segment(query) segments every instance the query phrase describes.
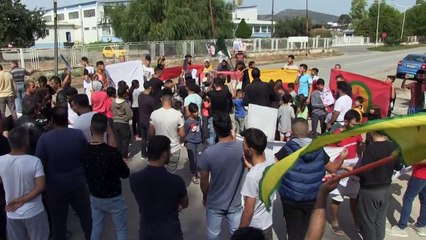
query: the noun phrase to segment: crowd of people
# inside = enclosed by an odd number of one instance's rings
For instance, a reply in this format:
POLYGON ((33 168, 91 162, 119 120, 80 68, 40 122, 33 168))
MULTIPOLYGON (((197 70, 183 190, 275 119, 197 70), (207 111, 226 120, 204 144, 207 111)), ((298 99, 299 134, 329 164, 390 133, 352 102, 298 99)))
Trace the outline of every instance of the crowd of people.
MULTIPOLYGON (((84 70, 82 94, 73 86, 71 72, 66 70, 63 76, 39 77, 37 83, 24 78, 33 73, 20 68, 17 62, 12 62, 12 71, 6 72, 0 65, 0 158, 1 196, 0 239, 17 240, 27 239, 38 240, 50 239, 63 240, 68 238, 67 225, 68 210, 70 205, 78 217, 86 239, 103 239, 104 215, 111 214, 118 240, 128 239, 128 206, 122 194, 121 179, 129 178, 130 188, 139 207, 140 219, 139 237, 144 240, 158 239, 183 240, 178 213, 189 206, 189 199, 184 180, 175 173, 180 157, 180 149, 184 146, 188 154, 192 184, 199 184, 203 198, 190 200, 204 202, 206 218, 206 240, 221 239, 222 220, 226 219, 233 240, 252 240, 273 239, 273 209, 268 209, 260 199, 259 184, 266 168, 311 143, 312 139, 324 133, 338 134, 364 122, 382 118, 380 109, 376 104, 367 110, 362 97, 352 95, 352 89, 342 75, 336 76, 337 92, 331 91, 319 74, 319 69, 295 64, 292 54, 283 69, 298 71, 297 78, 263 82, 261 72, 252 61, 245 67, 245 58, 240 56, 234 70, 239 72, 240 79, 216 74, 208 59, 204 61, 203 78, 194 79, 189 67, 193 57, 187 54, 179 81, 160 80, 164 65, 163 57, 156 68, 151 68, 151 56, 144 57, 142 81, 133 80, 129 87, 125 81, 114 82, 102 61, 96 63, 96 68, 92 67, 85 56, 80 60, 84 70), (273 157, 266 155, 267 137, 261 129, 247 128, 247 116, 251 104, 278 109, 278 118, 274 120, 277 128, 275 139, 285 144, 273 157), (131 142, 140 142, 141 159, 149 164, 141 171, 131 174, 127 163, 138 157, 128 149, 131 142), (243 141, 237 141, 236 134, 243 136, 243 141), (6 117, 6 105, 11 115, 6 117)), ((290 240, 309 239, 321 239, 327 221, 325 210, 328 197, 332 198, 330 228, 337 236, 345 235, 339 220, 340 204, 349 197, 354 229, 366 240, 384 239, 386 234, 405 237, 414 198, 419 194, 421 202, 420 216, 412 228, 421 236, 426 236, 426 168, 424 164, 415 165, 404 197, 400 220, 397 225, 385 230, 387 209, 391 198, 391 185, 393 173, 403 168, 401 158, 367 172, 337 181, 333 176, 348 172, 391 155, 398 147, 380 131, 370 133, 364 138, 360 135, 350 137, 332 146, 343 150, 332 160, 324 148, 302 156, 282 178, 277 194, 271 196, 271 203, 280 197, 286 228, 280 226, 290 240)), ((405 78, 401 86, 412 90, 408 114, 423 111, 426 72, 419 70, 413 82, 407 85, 405 78)), ((227 60, 220 62, 218 71, 232 70, 227 60)), ((390 103, 395 104, 396 92, 393 86, 390 103)), ((395 78, 389 75, 386 81, 393 85, 395 78)), ((337 63, 335 69, 342 69, 337 63)))

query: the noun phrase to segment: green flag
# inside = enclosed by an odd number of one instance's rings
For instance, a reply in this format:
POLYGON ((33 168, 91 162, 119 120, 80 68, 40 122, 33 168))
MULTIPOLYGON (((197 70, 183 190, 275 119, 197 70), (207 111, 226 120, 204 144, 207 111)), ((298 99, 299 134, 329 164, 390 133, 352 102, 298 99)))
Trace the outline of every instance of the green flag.
POLYGON ((228 50, 226 46, 225 39, 223 37, 219 37, 216 42, 216 49, 215 56, 218 57, 225 58, 226 56, 229 60, 231 58, 228 50))

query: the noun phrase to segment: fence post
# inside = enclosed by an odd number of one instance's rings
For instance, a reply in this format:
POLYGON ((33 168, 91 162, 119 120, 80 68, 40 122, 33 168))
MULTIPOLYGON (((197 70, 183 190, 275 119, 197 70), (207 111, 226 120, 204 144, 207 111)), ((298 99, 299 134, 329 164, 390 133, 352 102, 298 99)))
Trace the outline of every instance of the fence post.
POLYGON ((195 43, 196 42, 192 41, 190 43, 190 53, 193 57, 195 54, 195 43))
POLYGON ((20 64, 22 68, 25 68, 25 64, 23 50, 24 49, 20 48, 18 50, 19 52, 20 64))
POLYGON ((260 53, 262 49, 262 39, 258 39, 259 46, 258 47, 258 52, 260 53))
POLYGON ((160 41, 160 56, 164 55, 165 53, 164 44, 163 40, 161 43, 160 41))
POLYGON ((184 57, 187 53, 187 43, 188 42, 184 41, 182 43, 182 57, 184 57))
POLYGON ((150 54, 152 59, 155 59, 156 55, 156 44, 155 42, 151 42, 149 43, 150 47, 150 54))

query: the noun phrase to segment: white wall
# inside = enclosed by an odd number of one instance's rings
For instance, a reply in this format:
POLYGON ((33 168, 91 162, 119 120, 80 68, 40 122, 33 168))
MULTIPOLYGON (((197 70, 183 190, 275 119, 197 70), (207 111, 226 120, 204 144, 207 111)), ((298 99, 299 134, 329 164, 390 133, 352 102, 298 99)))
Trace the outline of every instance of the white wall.
POLYGON ((236 9, 233 13, 233 18, 239 19, 243 19, 243 17, 246 21, 249 20, 257 20, 258 10, 257 12, 257 7, 252 7, 254 8, 240 8, 236 9))

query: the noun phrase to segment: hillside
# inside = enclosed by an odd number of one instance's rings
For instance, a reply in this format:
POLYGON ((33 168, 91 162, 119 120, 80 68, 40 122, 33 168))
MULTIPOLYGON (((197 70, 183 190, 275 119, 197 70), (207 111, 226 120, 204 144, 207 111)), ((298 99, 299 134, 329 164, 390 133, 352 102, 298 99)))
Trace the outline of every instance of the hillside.
MULTIPOLYGON (((338 20, 339 16, 331 15, 313 11, 309 11, 309 17, 312 21, 313 24, 324 24, 328 22, 335 22, 338 20)), ((306 15, 306 10, 287 9, 275 14, 275 21, 290 19, 297 17, 305 17, 306 15)), ((271 20, 271 16, 270 14, 268 15, 259 15, 258 18, 260 20, 271 20)))

